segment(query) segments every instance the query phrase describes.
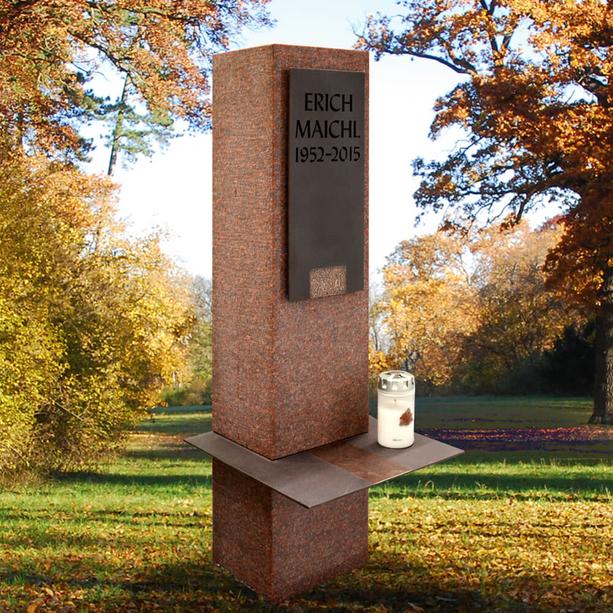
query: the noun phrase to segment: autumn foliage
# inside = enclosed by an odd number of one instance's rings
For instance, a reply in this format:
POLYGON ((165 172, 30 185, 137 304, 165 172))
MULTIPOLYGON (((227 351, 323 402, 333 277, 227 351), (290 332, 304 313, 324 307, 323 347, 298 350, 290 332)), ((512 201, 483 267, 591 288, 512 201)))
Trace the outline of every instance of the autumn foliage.
POLYGON ((443 159, 415 160, 413 168, 422 181, 414 197, 419 208, 440 213, 445 227, 467 231, 471 227, 506 220, 509 225, 517 222, 528 212, 553 201, 563 208, 562 236, 546 262, 550 285, 565 291, 568 303, 583 305, 596 322, 597 349, 594 421, 613 421, 613 174, 613 133, 610 82, 613 58, 610 45, 613 31, 613 13, 605 0, 569 0, 561 3, 542 0, 404 0, 397 16, 371 16, 357 45, 376 54, 403 54, 440 63, 461 76, 459 83, 436 102, 431 132, 432 139, 451 127, 463 134, 450 154, 443 159))
POLYGON ((583 317, 578 310, 569 308, 561 299, 558 292, 546 288, 546 277, 543 268, 548 252, 560 239, 563 230, 554 222, 533 231, 525 221, 510 228, 491 227, 462 238, 441 231, 402 242, 391 256, 383 270, 384 290, 376 306, 381 315, 377 320, 379 338, 385 337, 378 350, 371 344, 370 359, 372 371, 407 366, 419 377, 422 392, 437 390, 526 392, 535 381, 537 370, 545 352, 551 349, 568 326, 581 326, 583 317))
POLYGON ((205 380, 210 363, 210 331, 192 289, 192 282, 162 252, 158 235, 131 239, 116 219, 115 186, 105 179, 85 174, 81 165, 95 143, 86 137, 86 128, 95 125, 111 149, 109 175, 120 151, 128 161, 138 154, 150 154, 155 141, 164 141, 180 128, 204 130, 210 127, 210 75, 212 54, 227 48, 241 27, 267 25, 266 0, 169 1, 163 0, 71 0, 0 0, 0 430, 0 470, 34 469, 46 471, 86 465, 118 444, 127 428, 142 418, 145 410, 160 401, 163 388, 196 372, 205 380), (119 84, 121 93, 114 97, 112 84, 119 84))
POLYGON ((184 0, 177 2, 162 0, 122 0, 111 2, 104 0, 0 0, 0 130, 15 143, 48 155, 77 159, 87 153, 90 143, 83 137, 82 126, 92 122, 104 130, 111 144, 120 139, 121 148, 129 153, 150 152, 151 140, 168 138, 175 119, 196 130, 210 127, 210 76, 212 55, 227 48, 242 27, 268 24, 264 0, 184 0), (109 82, 115 78, 124 84, 124 94, 116 98, 109 97, 109 82), (120 116, 120 133, 114 133, 120 116))
POLYGON ((127 426, 142 418, 143 409, 156 403, 161 386, 181 364, 193 316, 185 280, 160 250, 158 237, 128 241, 114 218, 112 185, 104 180, 90 178, 85 182, 81 173, 72 168, 40 158, 4 154, 0 172, 0 424, 4 435, 0 444, 0 467, 7 468, 63 468, 83 464, 116 444, 127 426))

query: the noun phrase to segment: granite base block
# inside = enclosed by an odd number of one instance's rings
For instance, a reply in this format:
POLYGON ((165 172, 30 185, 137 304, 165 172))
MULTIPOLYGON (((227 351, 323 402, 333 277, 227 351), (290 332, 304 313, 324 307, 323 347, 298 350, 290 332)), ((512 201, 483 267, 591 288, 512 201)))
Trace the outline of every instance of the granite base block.
POLYGON ((213 561, 229 571, 239 580, 272 602, 279 602, 306 591, 343 573, 365 564, 368 558, 368 490, 360 491, 312 508, 306 508, 273 490, 267 486, 217 460, 213 460, 213 561))

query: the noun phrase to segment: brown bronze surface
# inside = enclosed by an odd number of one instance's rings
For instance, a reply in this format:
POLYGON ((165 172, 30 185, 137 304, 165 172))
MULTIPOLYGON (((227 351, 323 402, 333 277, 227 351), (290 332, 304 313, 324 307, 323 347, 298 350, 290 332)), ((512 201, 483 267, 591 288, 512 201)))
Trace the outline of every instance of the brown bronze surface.
POLYGON ((376 420, 370 416, 370 428, 368 433, 357 436, 276 460, 270 460, 213 432, 203 434, 188 438, 187 442, 246 475, 305 507, 312 508, 385 481, 461 454, 462 450, 415 433, 415 443, 409 448, 391 449, 380 446, 377 442, 377 431, 376 420))
POLYGON ((318 268, 311 269, 309 273, 309 292, 310 298, 319 298, 343 294, 346 292, 346 266, 332 266, 334 267, 318 268))

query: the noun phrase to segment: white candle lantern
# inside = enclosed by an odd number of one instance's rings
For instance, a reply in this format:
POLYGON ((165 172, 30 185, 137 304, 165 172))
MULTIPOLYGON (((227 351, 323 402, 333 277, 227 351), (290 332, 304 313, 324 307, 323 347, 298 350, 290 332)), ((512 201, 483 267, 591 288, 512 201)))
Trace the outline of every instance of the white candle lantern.
POLYGON ((411 446, 414 442, 415 389, 414 376, 407 372, 399 370, 383 371, 378 377, 377 420, 377 438, 380 445, 391 448, 403 448, 411 446))

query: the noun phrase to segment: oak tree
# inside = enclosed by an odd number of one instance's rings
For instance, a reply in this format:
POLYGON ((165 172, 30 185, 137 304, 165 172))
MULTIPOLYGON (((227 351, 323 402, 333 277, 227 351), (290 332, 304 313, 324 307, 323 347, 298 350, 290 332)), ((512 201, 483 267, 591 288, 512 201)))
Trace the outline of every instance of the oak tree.
POLYGON ((414 161, 414 170, 422 181, 414 197, 419 208, 440 212, 447 227, 465 229, 475 223, 486 223, 508 216, 508 223, 516 223, 529 211, 553 201, 563 205, 565 233, 546 265, 552 282, 568 290, 567 299, 587 305, 597 322, 596 386, 592 422, 613 422, 613 200, 611 191, 613 162, 610 76, 613 60, 610 46, 613 30, 613 14, 606 0, 567 0, 563 2, 536 0, 405 0, 399 2, 400 14, 393 17, 382 15, 370 17, 357 45, 376 54, 403 54, 440 63, 458 74, 461 82, 436 102, 431 137, 436 139, 446 128, 456 127, 464 134, 446 159, 414 161))

